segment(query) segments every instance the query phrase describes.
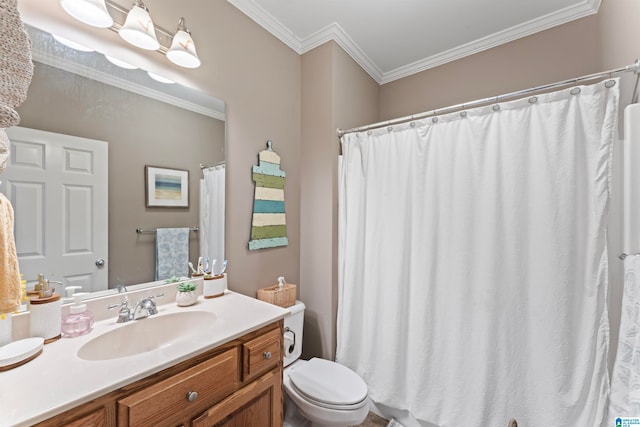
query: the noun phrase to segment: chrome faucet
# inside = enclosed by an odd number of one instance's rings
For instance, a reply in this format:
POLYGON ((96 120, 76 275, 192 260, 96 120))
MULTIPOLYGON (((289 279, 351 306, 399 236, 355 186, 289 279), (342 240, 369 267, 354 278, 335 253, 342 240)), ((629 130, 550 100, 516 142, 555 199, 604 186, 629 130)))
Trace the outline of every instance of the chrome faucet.
POLYGON ((117 323, 124 323, 132 320, 132 316, 131 311, 128 305, 128 298, 125 296, 124 300, 118 304, 109 305, 108 308, 111 309, 118 307, 120 307, 118 314, 117 323))
POLYGON ((157 308, 155 302, 152 300, 153 296, 140 300, 136 305, 133 314, 133 319, 136 320, 144 318, 158 313, 157 308))
POLYGON ((132 311, 128 304, 128 299, 126 295, 122 303, 111 305, 107 308, 112 309, 117 307, 121 307, 118 313, 117 323, 124 323, 132 320, 136 320, 145 318, 158 313, 157 307, 153 299, 163 297, 163 293, 154 296, 150 296, 139 301, 138 302, 132 311))

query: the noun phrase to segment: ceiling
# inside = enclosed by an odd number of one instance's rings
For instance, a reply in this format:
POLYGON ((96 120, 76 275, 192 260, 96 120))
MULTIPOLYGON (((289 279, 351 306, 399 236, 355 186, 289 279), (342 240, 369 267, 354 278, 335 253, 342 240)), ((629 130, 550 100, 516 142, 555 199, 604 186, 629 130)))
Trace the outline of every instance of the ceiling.
POLYGON ((380 84, 386 83, 511 41, 597 12, 601 0, 227 0, 298 53, 302 54, 330 40, 334 40, 368 73, 380 84))

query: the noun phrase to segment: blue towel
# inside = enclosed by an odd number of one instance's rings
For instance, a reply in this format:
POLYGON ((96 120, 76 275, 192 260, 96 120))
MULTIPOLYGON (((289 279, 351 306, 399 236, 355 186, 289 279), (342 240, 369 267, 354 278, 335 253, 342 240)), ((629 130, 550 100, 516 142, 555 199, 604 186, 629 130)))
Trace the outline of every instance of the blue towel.
POLYGON ((188 276, 189 248, 189 228, 158 228, 156 236, 156 280, 163 280, 174 276, 183 277, 188 276))

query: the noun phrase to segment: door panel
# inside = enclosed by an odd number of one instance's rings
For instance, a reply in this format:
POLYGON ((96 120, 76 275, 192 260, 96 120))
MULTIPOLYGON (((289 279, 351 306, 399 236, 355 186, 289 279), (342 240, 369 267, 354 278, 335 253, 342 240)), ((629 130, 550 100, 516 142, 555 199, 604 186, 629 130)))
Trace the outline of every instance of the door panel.
POLYGON ((107 266, 108 250, 108 146, 106 142, 24 128, 15 127, 7 130, 11 145, 11 155, 5 172, 1 178, 0 189, 12 202, 15 213, 15 234, 20 270, 29 285, 34 283, 39 272, 49 279, 63 282, 64 286, 80 285, 86 293, 108 288, 107 266), (104 267, 95 266, 96 259, 105 259, 104 267))

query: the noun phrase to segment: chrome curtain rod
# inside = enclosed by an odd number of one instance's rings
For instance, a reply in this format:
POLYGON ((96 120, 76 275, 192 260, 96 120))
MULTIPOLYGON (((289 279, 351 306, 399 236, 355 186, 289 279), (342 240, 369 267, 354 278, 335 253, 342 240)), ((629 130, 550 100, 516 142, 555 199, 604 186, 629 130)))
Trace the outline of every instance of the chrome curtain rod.
MULTIPOLYGON (((155 234, 157 231, 157 229, 151 229, 153 230, 138 228, 136 228, 136 233, 139 234, 155 234)), ((199 231, 199 227, 195 226, 197 227, 190 227, 189 230, 194 232, 198 232, 199 231)))
POLYGON ((221 161, 216 163, 207 165, 201 164, 199 165, 201 170, 219 166, 225 165, 226 161, 221 161))
POLYGON ((387 126, 399 124, 451 112, 458 110, 463 110, 487 104, 534 93, 549 89, 578 83, 584 81, 592 80, 606 77, 610 77, 614 74, 629 72, 635 72, 640 79, 640 60, 636 60, 633 64, 623 67, 570 79, 504 94, 463 103, 450 106, 412 115, 345 130, 338 129, 337 134, 339 139, 346 134, 380 128, 387 126))

